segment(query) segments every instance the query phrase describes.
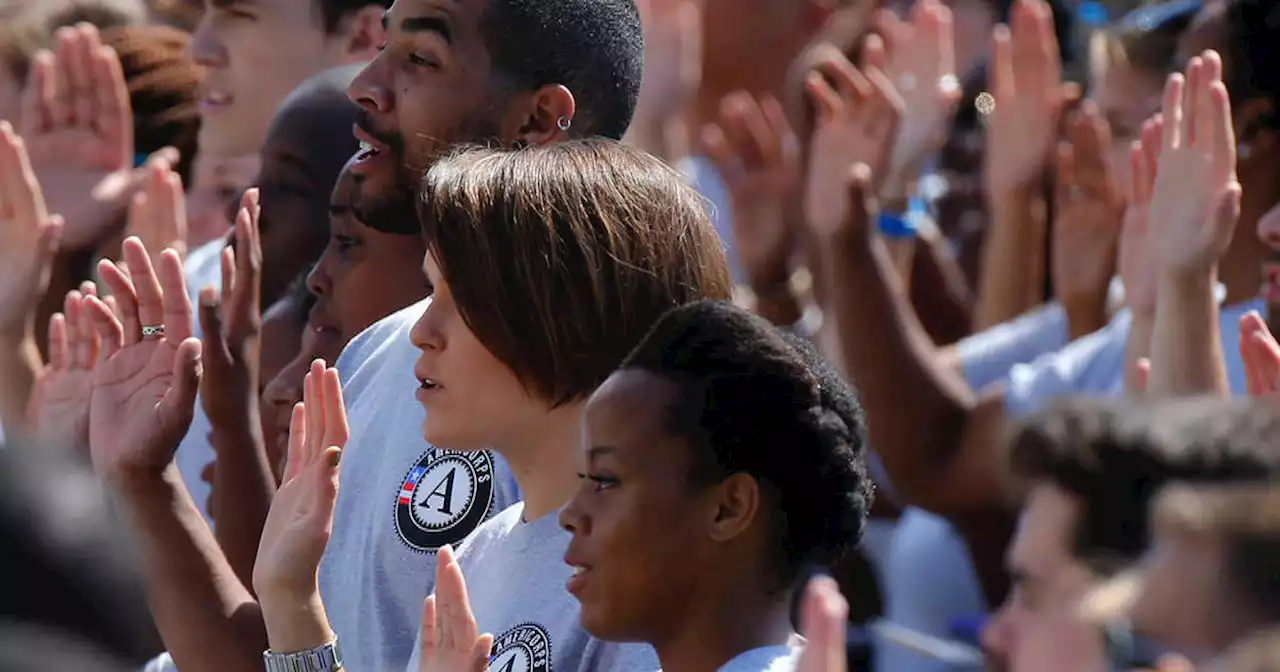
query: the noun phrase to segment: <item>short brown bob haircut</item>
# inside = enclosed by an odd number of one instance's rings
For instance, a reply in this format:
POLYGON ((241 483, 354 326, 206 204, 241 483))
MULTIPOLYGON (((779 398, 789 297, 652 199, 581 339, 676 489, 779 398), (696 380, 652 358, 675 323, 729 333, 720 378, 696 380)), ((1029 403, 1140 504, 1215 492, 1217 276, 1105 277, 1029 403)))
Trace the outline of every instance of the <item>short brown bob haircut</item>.
POLYGON ((701 299, 729 299, 732 287, 723 244, 711 223, 705 201, 681 175, 656 158, 612 140, 586 139, 521 150, 463 149, 436 163, 425 175, 418 211, 427 250, 436 260, 464 321, 484 346, 513 371, 530 393, 556 407, 585 398, 600 385, 667 310, 701 299))

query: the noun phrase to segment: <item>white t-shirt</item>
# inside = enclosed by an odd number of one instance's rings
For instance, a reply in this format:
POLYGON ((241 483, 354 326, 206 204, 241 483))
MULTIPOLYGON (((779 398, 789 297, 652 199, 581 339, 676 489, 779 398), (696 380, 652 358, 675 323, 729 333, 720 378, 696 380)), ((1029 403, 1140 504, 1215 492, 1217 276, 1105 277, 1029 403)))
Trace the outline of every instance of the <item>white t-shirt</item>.
POLYGON ((437 549, 444 544, 457 545, 486 519, 520 500, 518 488, 503 459, 489 452, 461 453, 443 451, 428 444, 421 434, 426 412, 414 396, 418 385, 412 369, 420 352, 410 343, 409 332, 428 304, 425 300, 383 319, 350 341, 336 364, 343 381, 351 435, 342 459, 341 482, 331 539, 319 571, 320 590, 334 631, 340 638, 348 669, 372 671, 402 670, 408 662, 420 624, 423 602, 433 589, 437 549))
MULTIPOLYGON (((458 560, 466 580, 471 606, 480 629, 495 636, 489 669, 498 672, 653 672, 661 669, 655 651, 647 644, 606 642, 590 636, 581 626, 579 601, 565 590, 573 570, 562 561, 572 535, 560 526, 556 512, 529 523, 522 520, 523 506, 520 502, 483 523, 458 551, 458 560)), ((409 672, 418 672, 418 645, 415 641, 413 658, 405 668, 409 672)))

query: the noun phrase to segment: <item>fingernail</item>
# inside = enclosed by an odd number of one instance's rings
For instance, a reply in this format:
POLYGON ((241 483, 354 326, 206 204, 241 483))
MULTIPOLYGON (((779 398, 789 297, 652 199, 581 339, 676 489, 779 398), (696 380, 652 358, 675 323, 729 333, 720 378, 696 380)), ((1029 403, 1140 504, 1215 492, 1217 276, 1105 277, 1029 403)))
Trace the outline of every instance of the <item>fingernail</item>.
POLYGON ((199 300, 202 306, 207 307, 216 307, 217 303, 217 292, 212 286, 206 286, 199 292, 199 300))
POLYGON ((334 467, 338 466, 340 462, 343 450, 341 449, 330 452, 330 465, 334 467))

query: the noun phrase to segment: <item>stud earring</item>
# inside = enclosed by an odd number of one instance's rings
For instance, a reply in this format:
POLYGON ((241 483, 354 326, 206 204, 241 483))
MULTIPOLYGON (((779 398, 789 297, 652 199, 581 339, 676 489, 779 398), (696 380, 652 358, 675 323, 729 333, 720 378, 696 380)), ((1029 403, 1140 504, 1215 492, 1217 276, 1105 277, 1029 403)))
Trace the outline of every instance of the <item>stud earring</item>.
POLYGON ((563 132, 568 132, 572 125, 572 119, 565 116, 560 116, 557 121, 557 127, 563 132))

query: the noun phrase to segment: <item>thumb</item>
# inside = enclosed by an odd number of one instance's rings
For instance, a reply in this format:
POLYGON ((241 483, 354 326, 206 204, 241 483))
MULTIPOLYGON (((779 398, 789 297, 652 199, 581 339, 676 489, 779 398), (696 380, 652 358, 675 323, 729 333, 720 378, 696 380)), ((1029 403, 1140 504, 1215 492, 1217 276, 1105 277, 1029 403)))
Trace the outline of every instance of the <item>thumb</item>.
POLYGON ((1147 391, 1151 372, 1151 361, 1147 358, 1140 358, 1135 364, 1136 384, 1138 392, 1144 393, 1147 391))
POLYGON ((179 150, 171 146, 166 146, 154 152, 147 157, 147 162, 158 161, 164 162, 167 166, 165 167, 171 167, 175 165, 180 161, 181 157, 179 150))
POLYGON ((484 634, 477 638, 472 650, 472 657, 473 663, 470 672, 487 672, 489 669, 490 657, 494 640, 493 634, 484 634))
POLYGON ((223 320, 221 308, 221 299, 214 287, 204 287, 199 294, 198 318, 201 326, 203 339, 205 346, 204 355, 212 363, 219 364, 230 361, 230 357, 223 331, 223 320))
POLYGON ((193 412, 195 400, 199 389, 199 383, 202 376, 201 356, 202 344, 198 339, 190 338, 179 344, 175 357, 172 371, 174 383, 170 392, 166 394, 162 403, 169 404, 173 410, 182 410, 188 417, 193 412))
POLYGON ((1234 182, 1225 189, 1214 214, 1213 231, 1214 240, 1224 248, 1230 241, 1240 214, 1242 189, 1238 182, 1234 182))
POLYGON ((62 233, 64 226, 64 221, 61 215, 54 214, 50 216, 41 229, 38 245, 39 260, 43 266, 48 264, 55 256, 59 248, 62 233))
POLYGON ((872 173, 870 167, 863 163, 857 163, 850 168, 847 185, 847 191, 848 205, 846 226, 856 231, 866 232, 870 230, 868 225, 870 217, 869 199, 871 192, 872 173))

